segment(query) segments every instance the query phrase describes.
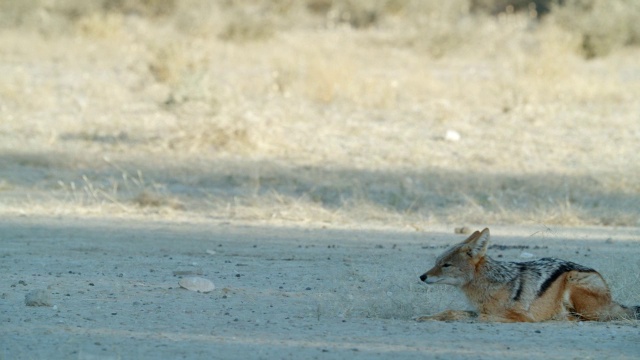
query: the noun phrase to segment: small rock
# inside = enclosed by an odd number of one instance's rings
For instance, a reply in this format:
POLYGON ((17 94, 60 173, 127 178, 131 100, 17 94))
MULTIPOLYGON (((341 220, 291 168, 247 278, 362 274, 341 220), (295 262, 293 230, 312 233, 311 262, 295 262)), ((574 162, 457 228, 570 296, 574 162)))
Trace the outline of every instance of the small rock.
POLYGON ((25 295, 25 304, 28 306, 51 306, 51 302, 50 295, 47 291, 41 289, 39 290, 34 290, 25 295))
POLYGON ((184 288, 191 291, 195 291, 203 293, 207 293, 213 291, 215 288, 214 284, 209 280, 204 278, 198 277, 187 277, 179 280, 179 285, 184 288))
POLYGON ((534 255, 530 253, 526 252, 522 252, 520 255, 521 258, 530 258, 534 257, 534 255))
POLYGON ((445 134, 445 140, 447 141, 456 142, 460 140, 461 138, 461 137, 460 133, 454 130, 447 130, 445 134))
POLYGON ((466 226, 461 226, 463 227, 458 227, 454 229, 454 233, 457 234, 467 234, 471 233, 471 229, 470 228, 466 226))

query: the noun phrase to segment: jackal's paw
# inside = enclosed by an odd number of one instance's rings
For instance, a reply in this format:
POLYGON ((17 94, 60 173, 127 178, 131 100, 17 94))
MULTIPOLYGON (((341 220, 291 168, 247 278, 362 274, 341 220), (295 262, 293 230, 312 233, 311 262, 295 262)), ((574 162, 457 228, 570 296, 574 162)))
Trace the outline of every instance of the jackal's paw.
POLYGON ((419 322, 432 321, 456 321, 469 319, 478 317, 477 313, 470 311, 447 310, 447 311, 442 312, 434 315, 418 317, 414 319, 419 322))
POLYGON ((434 316, 422 316, 414 318, 415 321, 420 322, 432 321, 436 321, 437 320, 432 317, 434 316))

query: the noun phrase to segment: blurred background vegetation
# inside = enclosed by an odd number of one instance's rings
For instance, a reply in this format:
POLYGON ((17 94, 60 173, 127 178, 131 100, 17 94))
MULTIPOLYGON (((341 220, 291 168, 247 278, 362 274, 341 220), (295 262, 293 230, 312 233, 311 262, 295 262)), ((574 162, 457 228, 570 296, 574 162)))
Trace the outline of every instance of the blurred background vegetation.
POLYGON ((362 223, 367 221, 411 223, 538 223, 568 225, 640 225, 640 162, 637 157, 640 140, 640 65, 637 60, 640 37, 640 1, 629 0, 0 0, 0 199, 0 211, 31 213, 161 214, 165 216, 210 216, 227 219, 362 223))
MULTIPOLYGON (((586 58, 603 56, 618 48, 640 43, 640 2, 631 0, 375 0, 181 0, 0 0, 0 27, 19 27, 37 29, 45 34, 57 34, 81 29, 87 32, 108 32, 110 28, 96 27, 96 17, 104 19, 114 15, 142 17, 169 24, 184 32, 213 34, 228 41, 253 41, 268 38, 277 32, 303 27, 308 28, 347 26, 358 29, 371 28, 401 27, 410 32, 422 32, 423 36, 431 37, 433 54, 440 55, 460 43, 475 41, 471 25, 459 26, 466 22, 479 22, 484 18, 516 13, 525 14, 535 20, 531 26, 538 22, 553 22, 580 38, 580 50, 586 58)), ((111 22, 120 21, 112 17, 111 22)))

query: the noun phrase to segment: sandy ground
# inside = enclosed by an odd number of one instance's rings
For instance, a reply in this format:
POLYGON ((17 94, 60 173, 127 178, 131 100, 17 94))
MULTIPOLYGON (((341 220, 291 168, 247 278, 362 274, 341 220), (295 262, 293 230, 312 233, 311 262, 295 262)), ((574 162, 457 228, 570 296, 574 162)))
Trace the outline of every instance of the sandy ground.
MULTIPOLYGON (((462 238, 447 227, 435 227, 423 231, 395 228, 328 228, 320 226, 292 227, 233 222, 178 222, 92 218, 7 217, 0 220, 0 270, 4 275, 0 280, 0 359, 9 359, 258 358, 267 359, 290 358, 445 358, 636 359, 640 353, 640 331, 636 322, 588 323, 553 322, 532 324, 416 323, 411 318, 448 308, 465 307, 456 290, 422 285, 417 277, 446 245, 462 238), (191 292, 177 286, 182 274, 192 273, 214 281, 216 289, 209 294, 191 292), (44 289, 51 295, 51 306, 25 306, 25 294, 37 289, 44 289)), ((490 250, 493 256, 509 260, 522 258, 523 252, 538 257, 554 255, 599 268, 609 282, 615 297, 623 303, 640 303, 638 279, 639 268, 637 240, 640 228, 548 228, 540 227, 493 227, 493 244, 504 245, 490 250)))

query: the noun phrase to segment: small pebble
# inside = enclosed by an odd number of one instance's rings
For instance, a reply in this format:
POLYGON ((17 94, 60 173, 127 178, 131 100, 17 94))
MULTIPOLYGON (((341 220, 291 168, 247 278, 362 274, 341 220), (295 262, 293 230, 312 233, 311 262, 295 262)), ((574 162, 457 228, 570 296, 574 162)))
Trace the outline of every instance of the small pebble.
POLYGON ((187 277, 179 280, 179 285, 184 288, 191 291, 195 291, 203 293, 207 293, 213 291, 215 288, 214 284, 209 280, 204 278, 198 277, 187 277))
POLYGON ((456 142, 462 139, 460 133, 454 130, 447 130, 445 134, 445 140, 453 142, 456 142))
POLYGON ((461 227, 458 227, 454 229, 454 233, 457 234, 467 234, 471 233, 471 229, 469 227, 465 226, 461 227))
POLYGON ((34 290, 25 295, 25 304, 28 306, 51 306, 51 301, 50 296, 48 292, 44 290, 34 290))

